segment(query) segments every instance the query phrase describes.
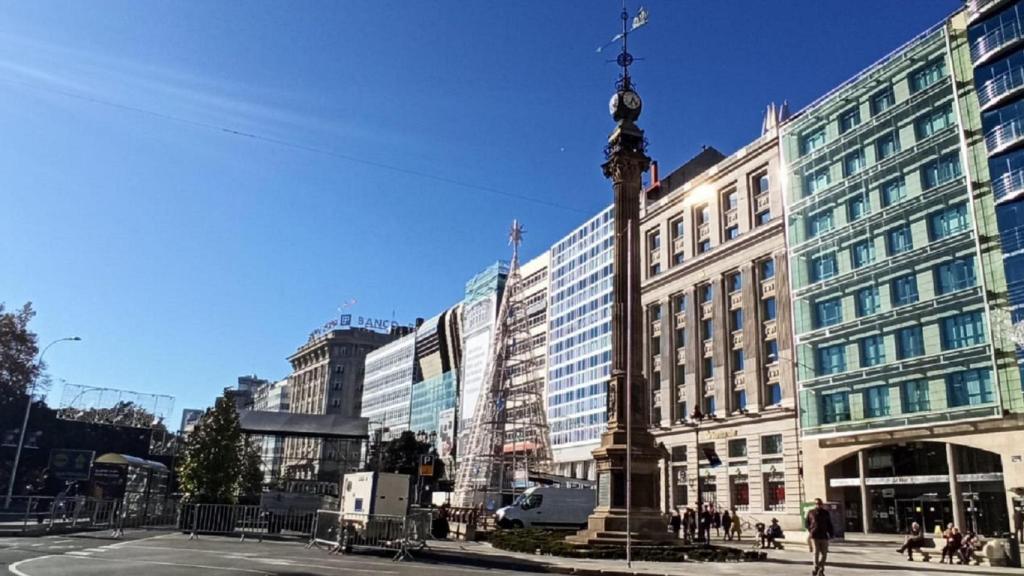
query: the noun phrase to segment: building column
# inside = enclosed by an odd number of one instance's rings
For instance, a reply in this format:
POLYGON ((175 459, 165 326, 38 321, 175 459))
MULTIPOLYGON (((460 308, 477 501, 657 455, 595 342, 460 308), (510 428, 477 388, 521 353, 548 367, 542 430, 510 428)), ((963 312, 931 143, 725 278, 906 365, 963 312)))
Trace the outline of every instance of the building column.
POLYGON ((963 532, 966 526, 966 517, 964 513, 962 490, 957 479, 958 471, 958 463, 956 457, 956 446, 951 443, 946 443, 946 452, 947 464, 949 475, 949 486, 954 525, 960 527, 963 532))
POLYGON ((866 483, 866 476, 868 467, 867 462, 867 455, 865 450, 858 451, 858 463, 859 485, 861 500, 862 532, 866 534, 870 533, 870 495, 866 483))

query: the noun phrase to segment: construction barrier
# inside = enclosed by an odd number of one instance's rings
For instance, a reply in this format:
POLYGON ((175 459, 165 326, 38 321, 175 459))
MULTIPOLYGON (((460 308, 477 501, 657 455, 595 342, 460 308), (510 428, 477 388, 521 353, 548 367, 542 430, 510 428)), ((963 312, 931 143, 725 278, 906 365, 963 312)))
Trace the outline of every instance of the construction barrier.
POLYGON ((178 508, 176 500, 168 498, 137 499, 126 502, 121 500, 89 498, 83 496, 73 497, 23 497, 12 497, 10 505, 0 510, 0 533, 5 534, 29 535, 48 532, 68 532, 103 529, 110 529, 117 534, 128 528, 165 527, 174 525, 178 508))
POLYGON ((178 523, 178 528, 190 534, 189 539, 195 539, 204 534, 217 535, 237 535, 242 540, 254 536, 261 542, 265 535, 292 536, 309 539, 313 537, 316 523, 316 512, 304 510, 268 510, 258 505, 216 504, 192 504, 183 506, 178 523))

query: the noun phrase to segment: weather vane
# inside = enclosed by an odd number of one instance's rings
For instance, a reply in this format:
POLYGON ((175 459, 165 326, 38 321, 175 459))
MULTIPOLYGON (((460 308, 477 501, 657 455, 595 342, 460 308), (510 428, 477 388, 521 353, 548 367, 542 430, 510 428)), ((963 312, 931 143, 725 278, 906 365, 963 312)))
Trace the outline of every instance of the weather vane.
POLYGON ((628 37, 630 33, 647 24, 649 15, 647 9, 641 6, 630 22, 629 14, 624 0, 621 14, 622 26, 622 31, 614 36, 608 43, 597 48, 597 52, 600 53, 610 46, 621 41, 621 50, 614 61, 622 70, 620 79, 623 89, 628 89, 630 85, 629 67, 635 60, 633 56, 628 50, 628 37))

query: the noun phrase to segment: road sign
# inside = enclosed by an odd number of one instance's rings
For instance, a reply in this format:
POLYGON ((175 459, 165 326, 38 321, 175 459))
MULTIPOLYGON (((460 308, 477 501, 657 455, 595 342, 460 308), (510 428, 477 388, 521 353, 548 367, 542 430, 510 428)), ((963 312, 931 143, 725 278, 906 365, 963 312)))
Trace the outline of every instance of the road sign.
POLYGON ((70 481, 89 480, 95 452, 87 450, 53 449, 50 453, 49 470, 51 476, 63 480, 70 481))
POLYGON ((419 474, 421 476, 428 477, 433 476, 434 471, 433 468, 434 461, 433 456, 429 455, 421 455, 420 459, 419 474))

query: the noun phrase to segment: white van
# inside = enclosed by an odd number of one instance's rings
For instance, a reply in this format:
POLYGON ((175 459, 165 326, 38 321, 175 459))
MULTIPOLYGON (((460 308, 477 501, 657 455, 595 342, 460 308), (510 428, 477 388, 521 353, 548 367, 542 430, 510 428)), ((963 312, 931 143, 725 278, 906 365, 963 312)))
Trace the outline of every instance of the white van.
POLYGON ((539 527, 562 528, 578 528, 586 525, 588 517, 594 510, 596 503, 596 491, 590 489, 546 487, 536 486, 526 490, 509 506, 499 509, 495 515, 497 526, 504 528, 522 528, 539 527))

